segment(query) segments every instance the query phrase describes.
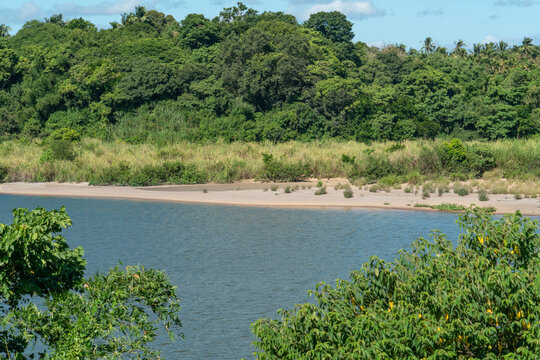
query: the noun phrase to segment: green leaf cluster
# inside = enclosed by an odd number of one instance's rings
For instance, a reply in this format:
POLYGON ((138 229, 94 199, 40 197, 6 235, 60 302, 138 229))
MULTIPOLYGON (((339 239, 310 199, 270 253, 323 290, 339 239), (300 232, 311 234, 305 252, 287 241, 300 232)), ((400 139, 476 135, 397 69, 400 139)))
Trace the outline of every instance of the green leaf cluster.
POLYGON ((40 207, 34 210, 18 209, 13 211, 14 220, 11 225, 0 224, 0 357, 7 359, 83 359, 156 358, 160 352, 150 345, 157 335, 158 326, 163 326, 171 338, 181 325, 178 315, 179 304, 175 288, 170 282, 164 272, 145 268, 141 266, 127 266, 124 271, 117 266, 106 273, 99 273, 88 279, 83 278, 86 263, 81 248, 70 249, 64 237, 59 234, 62 229, 71 226, 71 220, 63 207, 59 210, 48 211, 40 207))
POLYGON ((460 216, 459 224, 463 230, 456 247, 442 234, 434 231, 431 241, 421 238, 413 242, 411 251, 402 251, 395 261, 387 262, 373 256, 359 271, 352 272, 349 281, 339 279, 333 287, 322 282, 312 294, 314 302, 296 306, 293 310, 279 310, 280 320, 261 319, 253 325, 257 358, 262 359, 452 359, 535 359, 540 355, 540 236, 537 231, 539 222, 521 216, 519 212, 496 220, 478 208, 460 216))

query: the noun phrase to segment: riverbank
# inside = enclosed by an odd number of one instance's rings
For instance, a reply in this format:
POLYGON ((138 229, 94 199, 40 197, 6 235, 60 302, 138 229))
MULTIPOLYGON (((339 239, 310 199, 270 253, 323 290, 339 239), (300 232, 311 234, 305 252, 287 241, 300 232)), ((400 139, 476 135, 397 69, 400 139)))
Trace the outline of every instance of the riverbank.
POLYGON ((487 201, 479 201, 478 193, 461 196, 451 192, 445 192, 440 195, 433 194, 428 197, 401 189, 391 189, 375 192, 365 188, 350 187, 353 197, 345 198, 341 179, 334 179, 323 183, 327 194, 315 195, 319 189, 314 180, 298 183, 286 183, 276 184, 248 181, 231 184, 175 185, 143 187, 111 186, 91 186, 86 183, 25 183, 21 182, 0 184, 0 194, 42 196, 87 197, 164 201, 251 206, 329 208, 382 208, 412 210, 437 211, 427 206, 446 204, 454 204, 465 207, 471 206, 492 207, 499 214, 512 213, 519 209, 523 215, 540 216, 540 199, 536 198, 517 199, 511 194, 490 194, 487 201))

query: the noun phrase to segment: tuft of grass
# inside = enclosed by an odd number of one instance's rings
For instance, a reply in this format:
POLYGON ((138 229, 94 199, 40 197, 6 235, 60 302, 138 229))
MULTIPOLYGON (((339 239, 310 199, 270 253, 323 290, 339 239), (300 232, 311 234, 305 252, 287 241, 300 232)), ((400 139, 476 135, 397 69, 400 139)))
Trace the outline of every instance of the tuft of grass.
POLYGON ((434 209, 442 211, 458 211, 458 212, 467 210, 466 209, 466 207, 462 205, 453 203, 443 203, 439 205, 432 205, 431 207, 434 209))
POLYGON ((430 193, 428 191, 424 190, 423 189, 422 195, 422 199, 425 199, 430 197, 430 193))
POLYGON ((321 187, 317 190, 316 190, 314 194, 317 195, 322 195, 327 194, 326 189, 326 187, 322 186, 324 187, 321 187))
POLYGON ((483 189, 480 189, 478 192, 479 201, 488 201, 489 199, 488 194, 487 196, 487 191, 483 189))
POLYGON ((460 196, 464 196, 469 195, 469 194, 472 190, 473 189, 469 185, 457 182, 456 182, 453 187, 455 193, 460 196))
POLYGON ((321 188, 323 186, 323 182, 320 180, 319 179, 316 185, 316 187, 321 188))
POLYGON ((205 187, 202 191, 204 193, 208 193, 208 191, 205 187))
POLYGON ((353 196, 353 191, 350 189, 345 189, 343 192, 344 197, 347 198, 352 198, 353 196))
POLYGON ((413 190, 410 186, 406 186, 404 189, 404 192, 407 193, 411 193, 413 190))
POLYGON ((369 187, 369 192, 379 192, 377 191, 381 190, 381 186, 378 184, 374 184, 369 187))
POLYGON ((279 187, 278 185, 274 184, 272 184, 270 188, 272 192, 273 191, 277 191, 279 187))
POLYGON ((292 193, 290 192, 292 191, 290 186, 286 186, 285 190, 283 191, 288 194, 288 193, 292 193))
POLYGON ((437 205, 435 205, 419 204, 418 203, 414 205, 414 207, 423 208, 430 208, 435 209, 441 211, 453 211, 458 212, 465 211, 466 207, 462 205, 453 203, 444 203, 437 205))

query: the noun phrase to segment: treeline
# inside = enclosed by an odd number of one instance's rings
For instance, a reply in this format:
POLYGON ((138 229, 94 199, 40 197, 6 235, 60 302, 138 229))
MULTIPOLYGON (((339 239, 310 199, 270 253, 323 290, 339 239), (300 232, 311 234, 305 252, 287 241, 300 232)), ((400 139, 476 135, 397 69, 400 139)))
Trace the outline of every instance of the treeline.
POLYGON ((4 25, 0 30, 0 138, 61 136, 67 131, 75 131, 78 135, 138 143, 162 143, 223 139, 227 141, 281 141, 331 138, 362 141, 446 137, 468 139, 495 139, 532 137, 540 132, 540 48, 526 37, 521 45, 511 47, 505 42, 474 45, 470 52, 462 41, 457 41, 454 49, 439 47, 428 37, 419 51, 395 44, 381 49, 353 41, 352 24, 340 12, 319 12, 300 25, 292 15, 279 12, 258 12, 239 3, 211 19, 192 13, 179 22, 170 15, 139 7, 106 30, 100 30, 83 18, 64 20, 61 14, 39 21, 29 21, 12 37, 4 25))

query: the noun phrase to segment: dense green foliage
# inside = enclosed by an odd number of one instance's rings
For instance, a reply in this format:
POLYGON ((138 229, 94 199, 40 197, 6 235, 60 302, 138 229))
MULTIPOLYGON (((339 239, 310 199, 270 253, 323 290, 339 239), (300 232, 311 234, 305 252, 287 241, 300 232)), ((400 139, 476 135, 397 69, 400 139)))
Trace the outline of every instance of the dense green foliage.
POLYGON ((139 7, 106 30, 100 30, 82 18, 66 20, 60 15, 54 15, 44 21, 30 20, 12 37, 5 26, 0 33, 0 137, 46 137, 60 129, 73 129, 83 136, 119 139, 134 143, 166 143, 181 140, 197 141, 221 138, 227 141, 284 141, 295 139, 303 141, 327 137, 362 141, 444 137, 467 139, 491 139, 527 137, 537 134, 540 128, 540 71, 538 67, 540 48, 526 38, 520 46, 509 47, 506 43, 475 44, 469 53, 460 41, 453 50, 437 47, 431 38, 427 38, 421 51, 398 46, 371 48, 361 42, 352 43, 351 23, 339 12, 315 13, 302 25, 294 17, 280 12, 258 12, 239 3, 210 20, 199 14, 190 14, 180 21, 157 11, 139 7))
POLYGON ((12 225, 0 225, 0 359, 96 359, 155 358, 160 354, 149 345, 156 337, 158 325, 162 325, 171 336, 181 325, 177 314, 179 307, 175 289, 170 283, 165 273, 141 267, 128 266, 124 271, 117 267, 104 274, 99 273, 88 279, 83 278, 85 266, 82 248, 70 249, 64 237, 58 234, 62 229, 71 226, 71 221, 64 209, 49 211, 39 208, 34 210, 20 209, 13 210, 14 220, 12 225), (36 301, 36 297, 40 297, 42 301, 36 301))
POLYGON ((473 359, 537 359, 540 355, 540 236, 537 231, 538 222, 523 217, 518 213, 496 220, 477 209, 460 217, 459 223, 464 231, 456 248, 442 233, 434 232, 432 241, 420 238, 412 244, 412 251, 402 251, 395 261, 388 263, 374 256, 358 271, 352 273, 349 281, 338 280, 335 287, 322 283, 311 293, 315 299, 314 303, 299 305, 293 310, 280 310, 281 320, 261 319, 253 325, 259 359, 473 359))

